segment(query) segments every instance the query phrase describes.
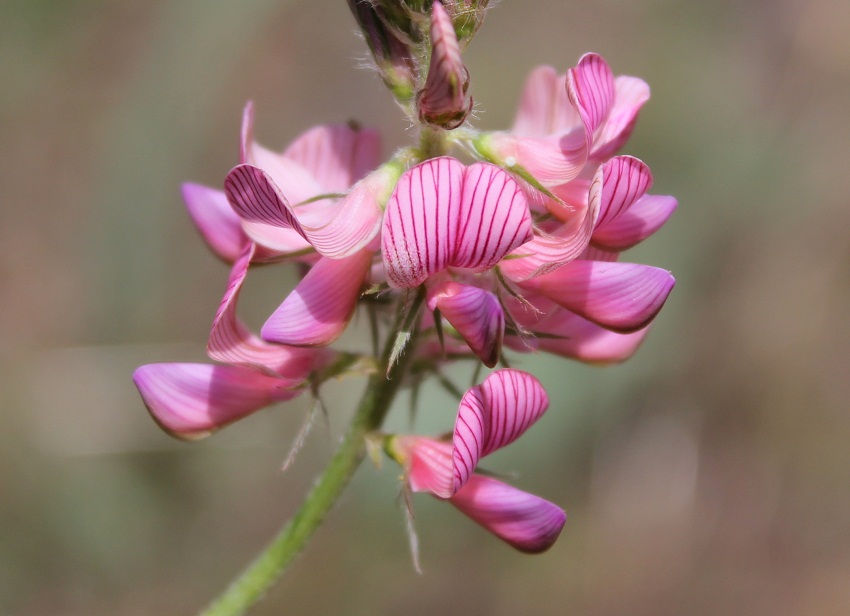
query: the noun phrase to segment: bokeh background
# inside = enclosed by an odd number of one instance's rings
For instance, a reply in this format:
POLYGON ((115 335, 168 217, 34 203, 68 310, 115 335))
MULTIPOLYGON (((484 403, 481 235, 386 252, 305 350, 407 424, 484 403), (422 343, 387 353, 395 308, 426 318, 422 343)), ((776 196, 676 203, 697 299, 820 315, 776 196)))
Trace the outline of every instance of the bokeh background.
MULTIPOLYGON (((617 73, 643 76, 654 89, 626 152, 646 160, 655 172, 655 193, 677 195, 681 207, 666 227, 629 258, 672 269, 679 283, 639 355, 620 367, 594 368, 550 357, 526 357, 514 364, 538 373, 554 402, 544 421, 489 465, 517 476, 514 483, 563 505, 570 517, 560 540, 550 552, 533 558, 513 552, 445 504, 423 495, 415 500, 424 576, 410 565, 396 468, 363 466, 344 498, 257 614, 678 615, 842 615, 850 613, 850 59, 850 4, 843 0, 596 0, 585 2, 506 0, 497 4, 466 55, 481 128, 509 127, 524 78, 533 65, 548 63, 564 70, 590 49, 604 55, 617 73)), ((244 421, 202 442, 187 445, 168 438, 150 421, 129 379, 134 366, 157 360, 201 360, 211 319, 225 285, 227 268, 206 252, 185 214, 177 191, 183 179, 218 185, 235 162, 241 107, 255 100, 259 140, 278 149, 313 123, 356 120, 383 130, 387 153, 410 138, 407 125, 372 71, 361 69, 367 52, 344 2, 293 0, 214 1, 210 0, 0 0, 0 458, 0 613, 18 616, 192 614, 220 591, 289 517, 334 448, 362 381, 352 380, 328 388, 329 423, 314 430, 293 468, 279 470, 310 403, 303 399, 244 421)), ((271 268, 251 277, 243 310, 254 327, 279 302, 292 280, 271 268)), ((448 430, 457 407, 449 395, 428 388, 415 428, 424 431, 448 430)), ((401 400, 392 425, 406 428, 405 400, 401 400)))

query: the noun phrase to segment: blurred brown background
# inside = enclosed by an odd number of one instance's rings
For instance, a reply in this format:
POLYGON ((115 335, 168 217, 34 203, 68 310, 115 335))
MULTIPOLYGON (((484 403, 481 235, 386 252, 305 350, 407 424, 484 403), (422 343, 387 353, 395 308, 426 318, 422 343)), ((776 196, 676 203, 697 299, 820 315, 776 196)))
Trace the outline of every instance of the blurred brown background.
MULTIPOLYGON (((503 0, 492 11, 466 56, 482 129, 509 127, 524 77, 533 66, 549 62, 563 71, 590 49, 604 55, 617 73, 641 75, 654 90, 626 152, 646 160, 656 175, 655 193, 677 195, 681 208, 663 230, 628 258, 672 269, 679 283, 640 354, 622 367, 599 369, 548 357, 526 358, 515 365, 536 371, 551 393, 553 405, 544 421, 489 466, 519 475, 513 483, 562 504, 570 516, 559 544, 542 557, 517 555, 443 503, 422 495, 415 500, 425 576, 417 575, 410 564, 398 494, 398 469, 364 466, 340 504, 257 614, 680 615, 842 615, 850 613, 850 413, 850 118, 850 4, 843 0, 596 0, 589 2, 503 0)), ((344 430, 353 380, 329 390, 330 427, 315 429, 294 468, 282 475, 279 468, 309 403, 305 400, 251 418, 199 444, 181 444, 166 436, 150 421, 129 379, 136 364, 165 360, 202 360, 209 324, 224 288, 228 269, 206 252, 183 210, 177 190, 184 179, 219 185, 236 159, 241 107, 249 97, 256 102, 259 140, 278 149, 311 124, 354 119, 384 130, 387 153, 407 139, 407 127, 373 72, 359 68, 366 54, 344 2, 298 0, 210 1, 0 0, 0 249, 0 613, 14 616, 191 614, 222 589, 291 514, 344 430)), ((289 281, 274 268, 251 277, 244 311, 255 328, 282 298, 289 281)), ((416 429, 425 432, 447 430, 457 406, 442 392, 429 389, 416 429)), ((402 403, 392 425, 407 427, 402 403)))

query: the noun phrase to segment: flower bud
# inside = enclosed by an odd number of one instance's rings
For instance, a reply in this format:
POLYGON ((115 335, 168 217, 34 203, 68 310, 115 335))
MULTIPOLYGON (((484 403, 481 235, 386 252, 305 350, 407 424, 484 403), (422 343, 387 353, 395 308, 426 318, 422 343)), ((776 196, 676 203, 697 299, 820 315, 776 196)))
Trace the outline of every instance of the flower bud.
POLYGON ((469 74, 461 59, 460 47, 451 18, 438 0, 434 0, 432 7, 430 36, 432 48, 431 60, 425 85, 418 94, 417 99, 420 120, 434 126, 451 130, 461 125, 465 120, 472 106, 472 98, 467 96, 469 81, 469 74))

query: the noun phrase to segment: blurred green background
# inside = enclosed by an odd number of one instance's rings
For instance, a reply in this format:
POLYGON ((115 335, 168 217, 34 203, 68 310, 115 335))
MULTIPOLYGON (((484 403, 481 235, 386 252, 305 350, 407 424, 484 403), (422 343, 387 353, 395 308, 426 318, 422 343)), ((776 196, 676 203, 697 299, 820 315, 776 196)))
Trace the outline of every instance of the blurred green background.
MULTIPOLYGON (((570 517, 559 542, 548 554, 529 558, 506 547, 445 504, 423 495, 415 500, 424 576, 411 567, 398 495, 398 468, 364 465, 342 501, 257 614, 678 615, 842 615, 850 613, 850 151, 850 4, 843 0, 595 0, 591 2, 505 0, 493 8, 466 56, 481 128, 509 127, 525 76, 537 63, 569 68, 585 50, 602 53, 618 74, 640 75, 654 90, 626 151, 653 167, 656 193, 677 195, 681 207, 664 229, 627 258, 672 269, 679 283, 639 355, 622 367, 593 368, 542 355, 515 363, 538 374, 552 397, 552 408, 541 423, 488 466, 518 475, 513 483, 563 505, 570 517)), ((129 379, 134 366, 150 361, 203 359, 208 328, 226 282, 227 268, 205 250, 182 207, 178 191, 184 179, 218 185, 236 160, 240 112, 247 98, 256 101, 258 139, 278 149, 313 123, 353 120, 382 128, 387 153, 410 138, 409 128, 372 71, 362 69, 367 50, 343 1, 81 0, 0 0, 0 248, 0 614, 30 616, 189 614, 219 592, 293 512, 343 431, 357 380, 328 388, 329 426, 314 430, 293 469, 279 470, 309 404, 305 399, 259 414, 200 443, 180 444, 161 433, 147 415, 129 379)), ((292 284, 278 268, 250 277, 244 313, 256 328, 292 284)), ((457 406, 442 392, 428 389, 416 428, 424 432, 448 430, 457 406)), ((405 428, 403 400, 391 422, 405 428)))

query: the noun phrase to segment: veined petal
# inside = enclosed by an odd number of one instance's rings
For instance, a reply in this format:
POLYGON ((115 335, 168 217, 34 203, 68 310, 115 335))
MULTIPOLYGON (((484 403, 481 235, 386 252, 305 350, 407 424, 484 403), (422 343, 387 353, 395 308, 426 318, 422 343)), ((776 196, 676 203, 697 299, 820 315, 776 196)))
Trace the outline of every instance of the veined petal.
POLYGON ((226 177, 224 187, 228 200, 236 213, 246 221, 293 229, 305 237, 288 201, 278 186, 265 170, 249 164, 242 164, 233 168, 226 177))
POLYGON ((389 283, 394 288, 416 287, 433 274, 446 268, 449 264, 454 252, 460 215, 461 196, 464 174, 464 166, 454 158, 440 157, 423 162, 402 174, 388 202, 384 217, 382 235, 382 253, 389 283))
POLYGON ((161 363, 141 366, 134 372, 133 379, 151 415, 164 430, 178 438, 192 440, 205 437, 222 427, 274 402, 291 399, 299 394, 299 390, 288 389, 289 384, 284 380, 266 375, 254 370, 238 366, 224 366, 208 364, 174 363, 161 363))
POLYGON ((459 231, 454 249, 450 258, 450 266, 482 271, 492 268, 509 252, 531 239, 531 221, 528 202, 518 183, 507 173, 494 165, 486 163, 475 163, 465 169, 462 191, 459 231))
POLYGON ((602 124, 608 116, 614 100, 615 89, 613 75, 609 66, 601 56, 589 52, 581 58, 576 66, 567 72, 566 87, 568 98, 578 112, 584 126, 588 149, 590 148, 595 132, 602 124))
POLYGON ((548 408, 548 396, 539 381, 528 373, 511 369, 504 369, 492 373, 479 385, 469 389, 461 400, 453 437, 452 465, 453 469, 453 489, 456 493, 470 478, 480 458, 514 441, 528 429, 548 408))
POLYGON ((439 309, 441 314, 455 329, 487 367, 493 367, 499 360, 504 329, 504 314, 498 299, 491 293, 482 289, 448 280, 432 286, 428 293, 428 306, 430 310, 439 309))
POLYGON ((474 474, 469 480, 449 501, 454 506, 484 528, 516 549, 528 553, 540 553, 550 548, 557 539, 566 521, 566 515, 561 508, 546 500, 518 489, 492 478, 474 474))
POLYGON ((231 263, 237 259, 248 239, 241 227, 240 220, 231 207, 224 192, 198 184, 190 183, 183 183, 182 188, 182 195, 190 217, 206 243, 215 254, 225 261, 231 263))
POLYGON ((651 186, 653 181, 651 171, 647 165, 638 159, 630 156, 616 156, 605 163, 597 170, 590 188, 590 202, 597 198, 596 191, 602 192, 599 196, 600 208, 595 230, 600 230, 626 212, 636 201, 642 197, 651 186))
POLYGON ((208 354, 212 359, 226 363, 251 367, 287 381, 287 386, 294 386, 302 382, 319 363, 326 360, 325 353, 310 349, 302 349, 283 346, 266 342, 254 335, 238 318, 236 313, 239 295, 255 250, 253 243, 248 243, 239 259, 235 262, 229 277, 227 289, 221 302, 213 322, 207 347, 208 354))
POLYGON ((625 212, 610 222, 603 228, 594 231, 591 241, 593 245, 613 251, 622 251, 632 247, 648 237, 662 227, 675 210, 677 206, 677 200, 671 196, 645 195, 637 201, 625 212))
POLYGON ((452 494, 452 447, 451 443, 430 438, 417 436, 394 436, 390 446, 394 456, 401 460, 405 468, 406 478, 411 489, 415 492, 429 492, 440 498, 449 498, 452 494))
POLYGON ((372 255, 367 249, 343 259, 332 259, 325 257, 319 260, 265 323, 260 335, 267 340, 293 346, 326 346, 341 335, 354 312, 363 282, 371 264, 372 255))
POLYGON ((676 282, 667 270, 640 264, 575 260, 550 273, 522 282, 521 286, 545 295, 563 307, 591 321, 614 331, 631 332, 646 326, 656 316, 676 282))
POLYGON ((650 96, 650 88, 644 81, 636 77, 624 76, 617 76, 614 81, 615 92, 614 103, 605 122, 595 136, 591 157, 596 160, 603 160, 615 154, 628 139, 635 125, 640 109, 650 96))
POLYGON ((377 167, 380 161, 380 136, 377 130, 353 127, 348 125, 321 125, 310 129, 296 138, 284 152, 283 157, 299 164, 315 179, 322 193, 344 193, 357 181, 364 177, 368 172, 377 167))

